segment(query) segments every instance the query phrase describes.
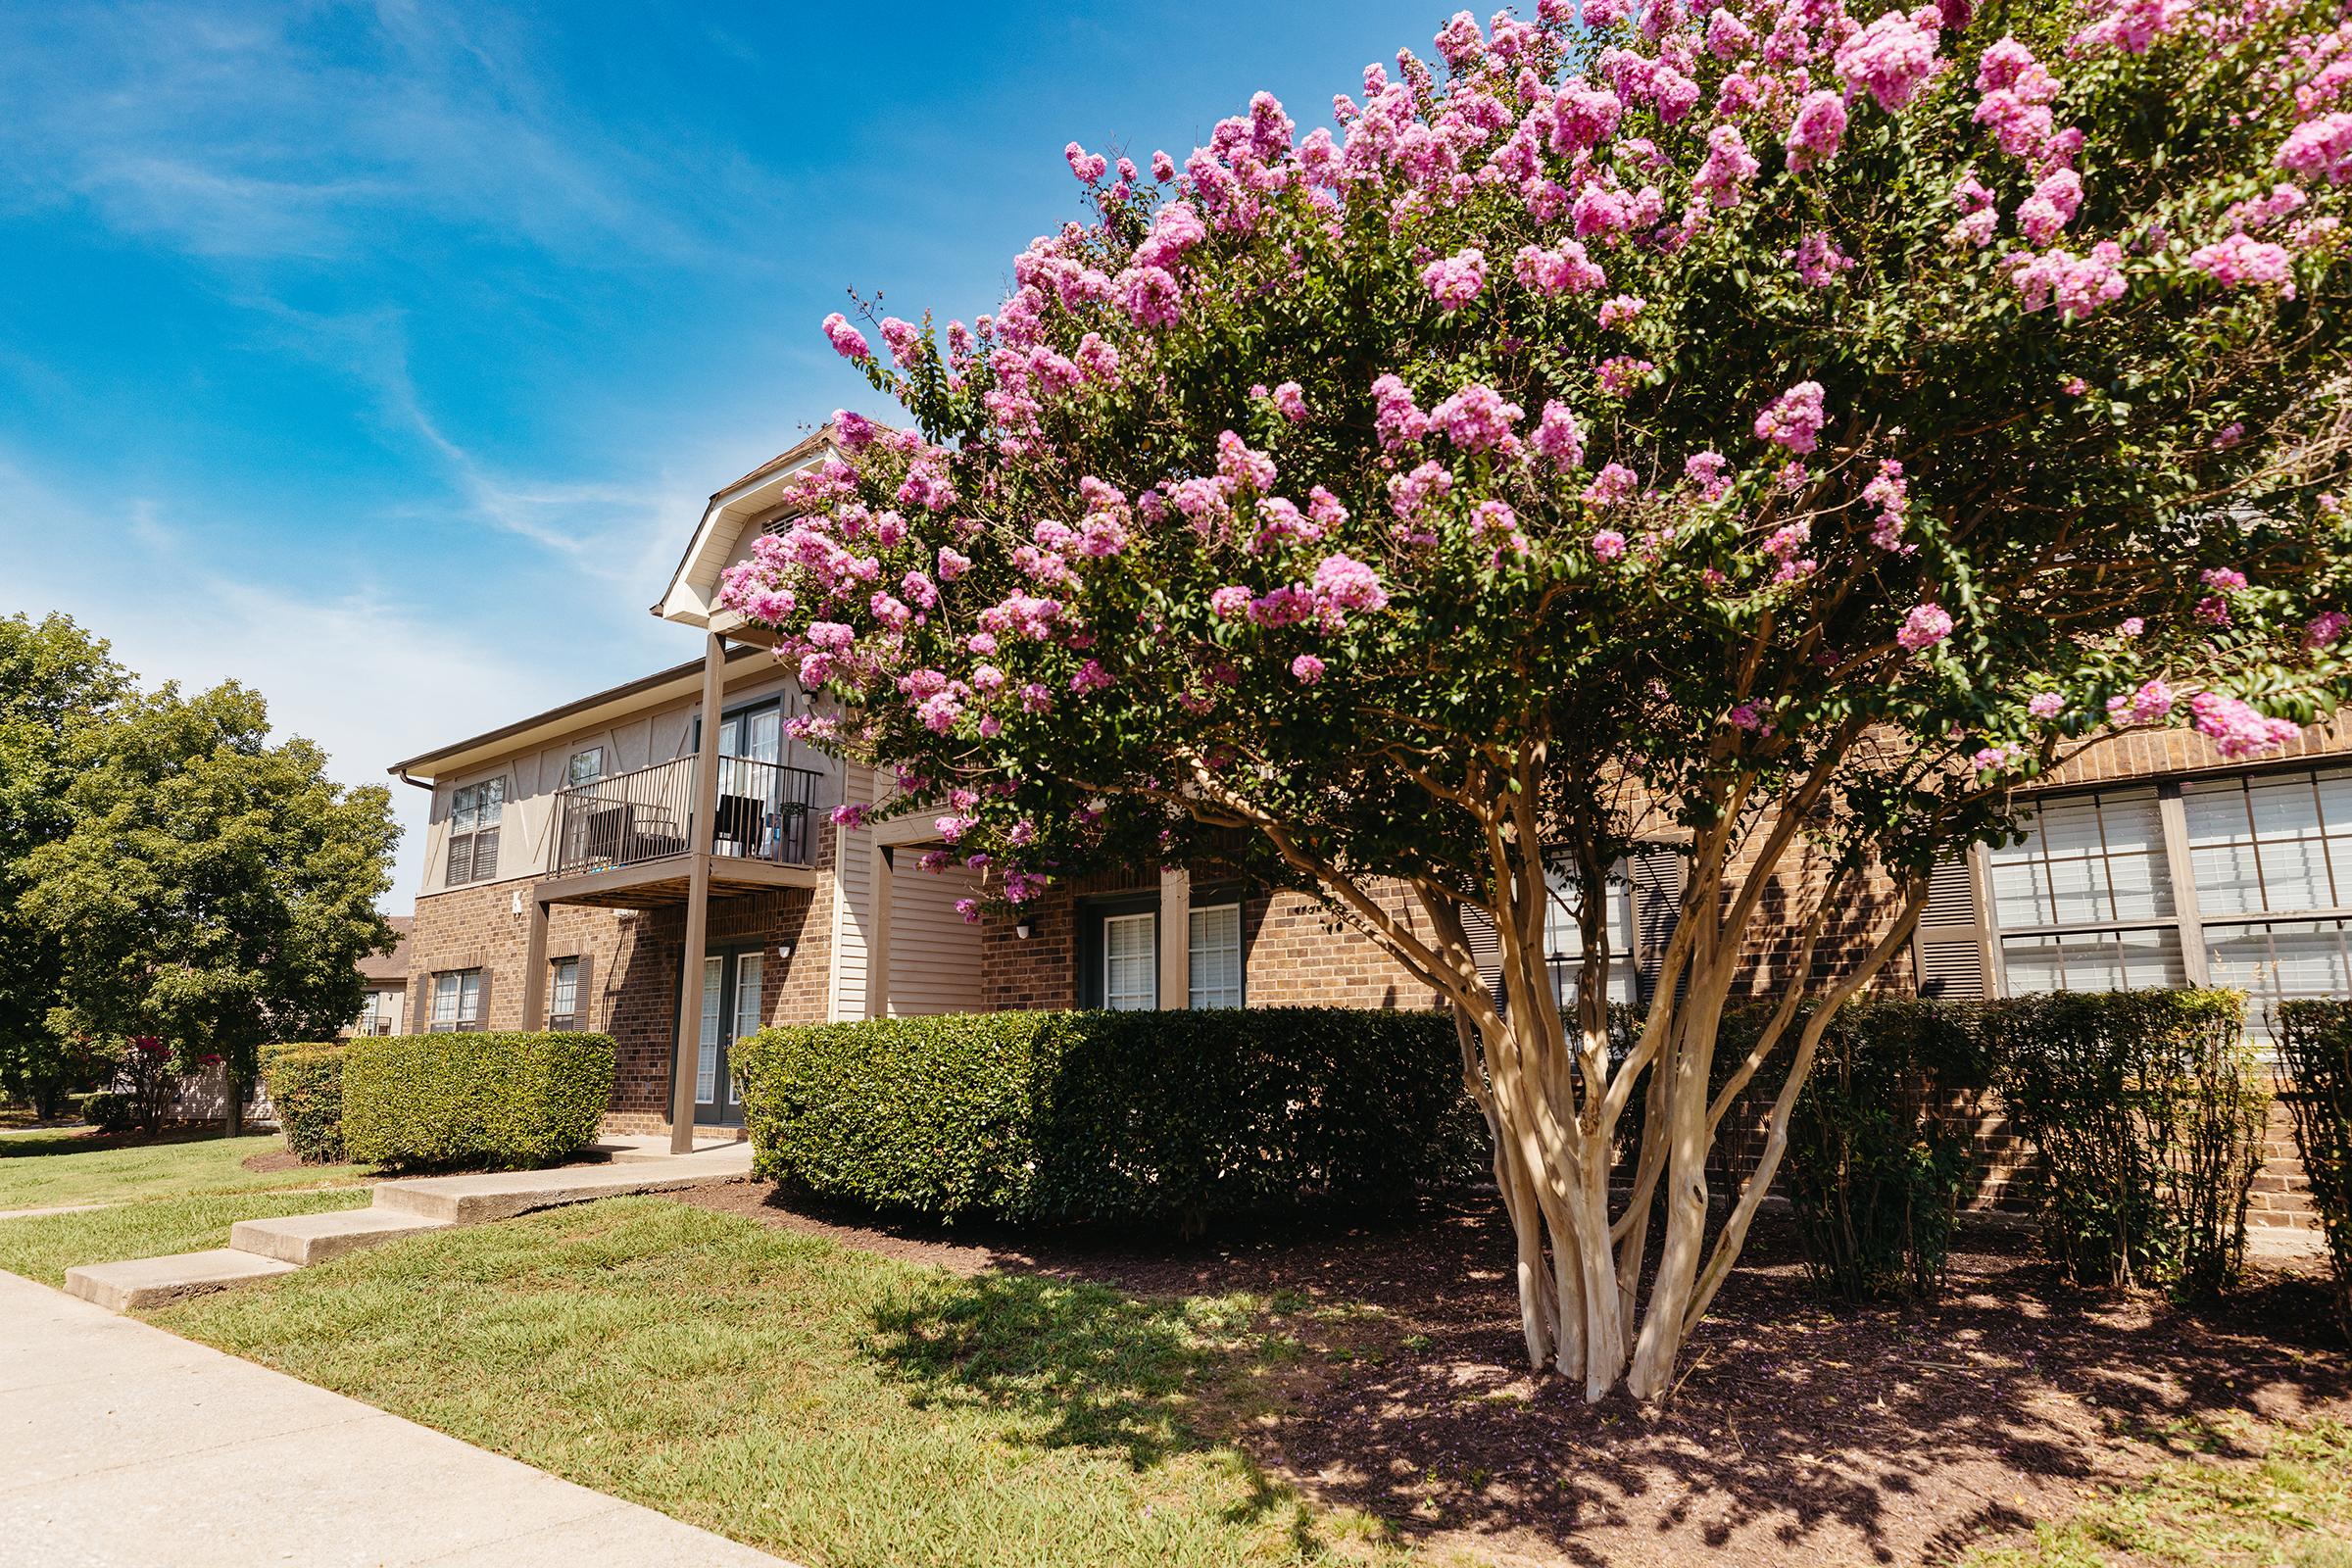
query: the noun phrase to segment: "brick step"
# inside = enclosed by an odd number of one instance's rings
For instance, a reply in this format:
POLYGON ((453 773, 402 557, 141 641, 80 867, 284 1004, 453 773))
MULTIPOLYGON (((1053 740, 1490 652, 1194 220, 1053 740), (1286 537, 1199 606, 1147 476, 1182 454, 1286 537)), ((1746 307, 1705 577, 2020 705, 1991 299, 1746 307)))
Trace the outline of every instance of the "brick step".
POLYGON ((179 1254, 78 1266, 67 1270, 66 1290, 72 1295, 117 1312, 147 1308, 182 1298, 295 1271, 296 1264, 231 1248, 223 1248, 179 1254))
POLYGON ((446 1222, 380 1206, 235 1222, 230 1233, 230 1248, 298 1266, 319 1263, 409 1234, 446 1228, 446 1222))

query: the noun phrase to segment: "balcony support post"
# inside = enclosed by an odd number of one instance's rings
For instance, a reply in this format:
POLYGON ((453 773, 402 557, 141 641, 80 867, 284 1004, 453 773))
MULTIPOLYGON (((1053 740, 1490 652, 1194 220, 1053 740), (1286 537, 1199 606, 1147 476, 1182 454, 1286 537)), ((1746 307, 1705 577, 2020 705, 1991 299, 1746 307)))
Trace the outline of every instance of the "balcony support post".
POLYGON ((718 753, 726 651, 724 638, 714 632, 707 634, 703 679, 699 749, 693 776, 694 806, 688 828, 689 873, 678 1018, 673 1054, 670 1114, 672 1153, 690 1152, 694 1143, 695 1080, 699 1056, 702 997, 717 797, 718 753))
POLYGON ((524 962, 521 1028, 527 1033, 544 1029, 548 969, 547 955, 550 914, 549 906, 537 897, 534 887, 528 903, 528 925, 524 962))

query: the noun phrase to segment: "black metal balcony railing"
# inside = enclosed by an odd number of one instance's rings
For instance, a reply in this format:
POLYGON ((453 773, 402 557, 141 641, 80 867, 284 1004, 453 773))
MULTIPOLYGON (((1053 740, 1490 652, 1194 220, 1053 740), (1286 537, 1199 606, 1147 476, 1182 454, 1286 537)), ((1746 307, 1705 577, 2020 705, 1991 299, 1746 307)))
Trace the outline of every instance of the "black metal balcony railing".
MULTIPOLYGON (((615 868, 687 853, 694 836, 692 829, 696 759, 684 758, 557 791, 554 874, 564 875, 615 868)), ((813 770, 741 758, 718 759, 717 802, 710 847, 712 854, 807 866, 812 862, 814 837, 810 819, 821 775, 813 770)))

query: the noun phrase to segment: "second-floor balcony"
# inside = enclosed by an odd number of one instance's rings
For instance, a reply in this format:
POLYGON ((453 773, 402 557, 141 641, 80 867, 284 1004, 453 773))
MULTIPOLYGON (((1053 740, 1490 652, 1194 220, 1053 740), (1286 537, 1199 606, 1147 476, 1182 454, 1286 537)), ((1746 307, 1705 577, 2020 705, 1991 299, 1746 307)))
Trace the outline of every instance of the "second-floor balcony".
POLYGON ((698 836, 695 817, 697 759, 682 758, 557 791, 551 873, 562 878, 610 871, 682 856, 699 848, 720 858, 802 868, 813 864, 816 837, 812 820, 820 772, 751 759, 721 756, 717 760, 716 803, 710 830, 698 836))

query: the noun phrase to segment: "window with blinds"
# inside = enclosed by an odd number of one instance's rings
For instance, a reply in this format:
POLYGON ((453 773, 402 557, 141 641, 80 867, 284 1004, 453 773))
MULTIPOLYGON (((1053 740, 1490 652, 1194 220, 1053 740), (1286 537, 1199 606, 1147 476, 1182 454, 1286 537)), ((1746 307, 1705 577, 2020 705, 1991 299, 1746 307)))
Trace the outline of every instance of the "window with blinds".
MULTIPOLYGON (((1685 858, 1679 850, 1661 845, 1641 851, 1614 868, 1601 893, 1610 957, 1605 984, 1610 1002, 1640 1005, 1648 1001, 1679 912, 1685 877, 1685 858)), ((1550 877, 1545 914, 1545 957, 1557 1004, 1563 1011, 1573 1008, 1583 981, 1580 888, 1565 867, 1555 867, 1550 877)), ((1464 921, 1474 959, 1488 988, 1501 1004, 1498 937, 1490 918, 1480 911, 1465 910, 1464 921)))
POLYGON ((2321 768, 2141 785, 2060 796, 2039 803, 2019 845, 1980 849, 1936 867, 1914 948, 1922 994, 1957 997, 2190 985, 2230 986, 2249 993, 2248 1036, 2267 1045, 2277 1004, 2293 998, 2352 996, 2352 768, 2321 768))
POLYGON ((1156 915, 1147 912, 1104 916, 1102 925, 1102 1005, 1109 1010, 1150 1010, 1157 1005, 1156 988, 1157 972, 1156 915))
POLYGON ((1188 965, 1189 983, 1188 1005, 1193 1008, 1237 1008, 1245 1005, 1241 909, 1239 903, 1194 907, 1190 909, 1188 965))
POLYGON ((500 831, 507 784, 503 777, 457 789, 453 794, 444 883, 451 886, 494 878, 497 874, 500 831))
POLYGON ((576 1030, 585 1027, 584 1011, 585 992, 584 980, 585 959, 579 956, 567 956, 551 960, 547 1012, 547 1027, 557 1030, 576 1030))
POLYGON ((484 970, 476 969, 439 972, 432 976, 428 1032, 473 1032, 482 1029, 486 988, 484 970))

